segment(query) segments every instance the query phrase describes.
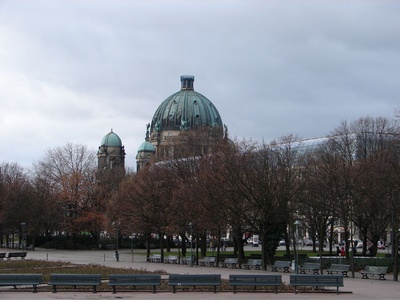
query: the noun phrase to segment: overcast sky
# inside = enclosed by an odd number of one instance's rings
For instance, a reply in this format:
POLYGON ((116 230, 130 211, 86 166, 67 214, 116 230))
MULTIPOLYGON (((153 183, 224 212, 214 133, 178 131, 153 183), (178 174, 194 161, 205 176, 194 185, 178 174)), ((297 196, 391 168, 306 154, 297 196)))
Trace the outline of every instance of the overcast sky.
POLYGON ((42 158, 47 150, 70 143, 86 145, 90 150, 97 151, 103 137, 112 129, 122 139, 126 152, 126 165, 134 168, 137 149, 144 140, 147 124, 162 101, 180 89, 180 75, 195 75, 194 89, 213 101, 233 137, 269 142, 289 134, 305 138, 320 137, 328 134, 344 120, 350 121, 366 116, 394 118, 396 109, 400 108, 400 1, 308 1, 162 0, 123 1, 115 0, 34 0, 0 0, 0 141, 0 162, 15 162, 27 168, 42 158))

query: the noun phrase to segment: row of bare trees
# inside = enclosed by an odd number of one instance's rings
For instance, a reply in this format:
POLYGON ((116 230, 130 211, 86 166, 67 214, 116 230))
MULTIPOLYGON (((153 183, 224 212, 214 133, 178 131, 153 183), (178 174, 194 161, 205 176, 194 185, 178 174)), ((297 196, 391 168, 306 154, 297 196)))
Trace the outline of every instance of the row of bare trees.
MULTIPOLYGON (((300 218, 313 241, 319 241, 319 252, 325 240, 329 239, 332 252, 334 226, 344 227, 346 241, 353 239, 356 228, 364 242, 364 255, 368 240, 372 241, 375 253, 378 240, 382 238, 389 227, 398 233, 400 166, 400 131, 396 122, 385 118, 365 117, 350 123, 344 122, 326 138, 313 145, 306 141, 300 143, 295 136, 287 136, 271 143, 247 141, 233 141, 226 138, 206 144, 207 132, 188 132, 181 136, 182 142, 172 150, 173 158, 169 161, 157 162, 138 173, 125 174, 119 170, 97 170, 95 154, 87 150, 85 146, 71 144, 48 151, 42 160, 35 164, 32 173, 26 174, 19 165, 3 163, 0 174, 1 210, 0 221, 2 233, 21 231, 21 224, 26 222, 32 235, 65 234, 76 247, 77 237, 85 234, 98 240, 101 231, 110 231, 110 223, 119 224, 118 230, 123 234, 139 233, 146 237, 148 244, 153 233, 161 237, 179 235, 183 240, 194 231, 192 238, 201 246, 202 255, 206 250, 206 240, 210 235, 217 237, 217 242, 230 229, 239 257, 243 257, 243 236, 250 234, 260 235, 264 265, 272 261, 280 239, 284 238, 289 252, 290 239, 294 239, 294 221, 300 218)), ((346 243, 347 254, 351 248, 350 243, 346 243)), ((162 249, 164 239, 160 239, 162 249)), ((186 251, 184 242, 182 252, 186 251)), ((395 235, 393 242, 398 243, 395 235)))
MULTIPOLYGON (((131 225, 130 232, 156 232, 160 237, 180 233, 183 238, 189 224, 196 224, 196 240, 204 241, 209 234, 219 236, 230 227, 239 257, 243 257, 243 237, 247 233, 259 234, 262 242, 264 264, 272 261, 279 241, 283 236, 287 241, 287 253, 294 231, 293 224, 296 219, 301 218, 309 235, 314 242, 319 241, 319 252, 326 239, 330 241, 329 249, 332 253, 334 227, 344 227, 347 255, 351 246, 349 241, 358 233, 364 241, 363 255, 367 253, 367 241, 371 241, 374 246, 372 253, 376 253, 377 241, 385 237, 386 229, 391 228, 397 233, 399 205, 397 196, 399 184, 399 129, 396 122, 383 118, 366 117, 350 123, 344 122, 332 132, 331 137, 323 139, 312 147, 305 142, 298 143, 293 136, 284 137, 280 141, 267 144, 248 141, 238 142, 223 140, 213 146, 211 153, 200 153, 190 156, 183 145, 178 153, 185 153, 184 158, 156 164, 144 171, 127 177, 112 200, 116 215, 123 219, 122 223, 131 225)), ((398 238, 393 237, 392 241, 396 243, 398 238)))
POLYGON ((0 167, 0 205, 1 211, 0 216, 1 244, 15 247, 14 239, 15 233, 19 234, 18 247, 22 247, 24 240, 23 233, 32 237, 31 244, 35 245, 34 237, 64 236, 66 241, 70 243, 69 247, 76 248, 77 238, 83 234, 90 236, 94 243, 98 242, 99 235, 106 223, 107 204, 115 187, 117 180, 121 180, 124 173, 115 171, 111 174, 102 174, 97 171, 96 156, 83 145, 68 144, 63 147, 48 150, 42 160, 35 164, 30 172, 26 172, 22 167, 17 164, 3 163, 0 167))

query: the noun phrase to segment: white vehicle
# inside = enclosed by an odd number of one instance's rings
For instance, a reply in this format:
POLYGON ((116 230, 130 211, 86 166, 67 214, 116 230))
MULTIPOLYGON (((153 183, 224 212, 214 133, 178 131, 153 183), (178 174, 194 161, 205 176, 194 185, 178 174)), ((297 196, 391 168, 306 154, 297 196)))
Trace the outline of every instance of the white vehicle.
POLYGON ((259 243, 259 235, 253 235, 252 237, 252 241, 251 243, 253 247, 258 247, 259 243))

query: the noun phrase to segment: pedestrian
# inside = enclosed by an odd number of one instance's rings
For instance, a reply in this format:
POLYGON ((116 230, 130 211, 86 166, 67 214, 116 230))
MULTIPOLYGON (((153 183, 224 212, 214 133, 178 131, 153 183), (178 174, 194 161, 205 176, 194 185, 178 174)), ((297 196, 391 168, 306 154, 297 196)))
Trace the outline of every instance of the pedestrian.
POLYGON ((341 251, 338 245, 336 248, 337 255, 338 257, 341 253, 341 251))
POLYGON ((345 249, 343 246, 341 249, 341 253, 340 253, 342 257, 344 257, 346 253, 345 254, 345 249))

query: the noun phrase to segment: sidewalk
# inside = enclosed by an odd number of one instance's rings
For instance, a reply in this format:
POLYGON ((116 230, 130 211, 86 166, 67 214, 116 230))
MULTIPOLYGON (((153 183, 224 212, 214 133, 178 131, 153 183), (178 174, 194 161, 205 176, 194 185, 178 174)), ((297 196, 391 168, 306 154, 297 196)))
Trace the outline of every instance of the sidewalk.
MULTIPOLYGON (((392 280, 391 274, 387 275, 387 281, 380 281, 373 277, 370 280, 362 279, 360 274, 356 272, 356 278, 344 278, 344 287, 340 288, 341 294, 331 293, 277 293, 254 292, 248 293, 238 292, 236 295, 231 292, 204 293, 200 292, 184 292, 178 291, 174 294, 170 291, 164 291, 153 294, 149 292, 122 292, 115 294, 108 292, 99 292, 95 294, 89 292, 61 291, 54 294, 50 292, 44 292, 32 293, 31 289, 24 291, 19 291, 8 287, 0 289, 0 299, 12 300, 17 299, 130 299, 190 299, 194 300, 207 299, 314 299, 330 299, 334 298, 347 299, 399 299, 400 283, 392 280)), ((169 273, 186 274, 221 274, 222 279, 228 279, 230 274, 242 274, 251 273, 258 274, 262 273, 273 274, 268 271, 260 271, 224 268, 215 268, 194 266, 154 263, 146 262, 144 252, 140 250, 135 250, 133 255, 130 250, 120 250, 120 260, 118 263, 113 256, 115 251, 73 251, 40 249, 28 253, 27 259, 33 259, 55 261, 66 261, 78 264, 99 264, 111 267, 116 267, 140 269, 146 269, 150 271, 163 270, 169 273)), ((289 274, 278 273, 282 275, 282 280, 287 283, 289 282, 289 274)))

